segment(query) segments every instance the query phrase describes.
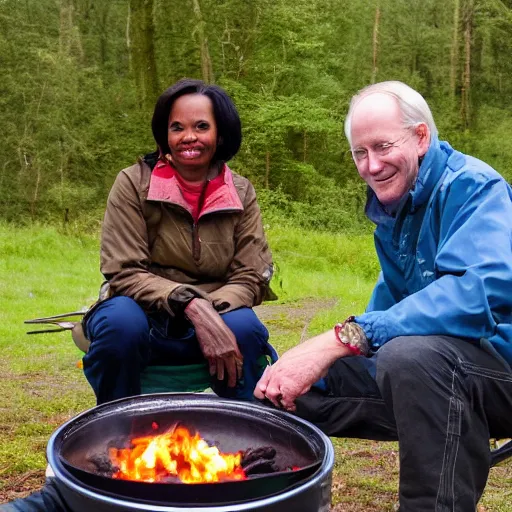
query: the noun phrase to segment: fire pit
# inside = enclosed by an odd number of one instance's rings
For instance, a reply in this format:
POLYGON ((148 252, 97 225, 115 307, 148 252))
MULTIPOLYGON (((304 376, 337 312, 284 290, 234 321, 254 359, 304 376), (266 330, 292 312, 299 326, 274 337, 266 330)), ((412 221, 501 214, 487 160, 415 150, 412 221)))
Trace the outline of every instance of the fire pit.
POLYGON ((334 459, 332 446, 328 437, 311 424, 285 412, 253 403, 231 401, 204 394, 153 394, 123 399, 96 407, 79 415, 62 426, 52 436, 47 447, 47 458, 56 476, 56 483, 74 512, 89 511, 99 512, 151 510, 165 512, 192 510, 207 512, 262 511, 326 512, 329 508, 331 491, 331 476, 334 459), (229 479, 211 483, 184 483, 176 479, 154 482, 117 479, 98 470, 97 460, 108 453, 112 446, 123 441, 128 443, 136 437, 152 435, 174 429, 177 425, 198 434, 210 445, 226 454, 249 453, 264 448, 264 452, 272 451, 272 471, 248 475, 240 480, 229 479))

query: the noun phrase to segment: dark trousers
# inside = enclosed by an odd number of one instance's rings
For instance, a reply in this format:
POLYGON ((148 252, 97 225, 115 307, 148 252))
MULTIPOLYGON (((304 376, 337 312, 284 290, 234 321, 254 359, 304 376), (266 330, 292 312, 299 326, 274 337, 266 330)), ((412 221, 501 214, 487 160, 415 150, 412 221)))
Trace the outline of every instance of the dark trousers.
POLYGON ((490 451, 489 438, 512 437, 512 372, 503 362, 468 341, 444 336, 426 337, 401 337, 388 341, 372 358, 349 357, 338 360, 331 368, 326 379, 326 391, 313 390, 297 400, 297 414, 317 424, 327 435, 382 440, 398 440, 400 456, 400 480, 399 491, 401 512, 474 512, 486 484, 490 466, 490 451))
POLYGON ((45 484, 41 490, 33 493, 25 498, 16 500, 12 502, 0 505, 0 512, 72 512, 58 488, 55 482, 55 478, 47 478, 45 484))
MULTIPOLYGON (((140 374, 149 365, 186 365, 204 361, 193 327, 188 321, 171 317, 166 312, 147 316, 135 301, 127 297, 115 297, 100 304, 88 320, 86 328, 88 337, 91 341, 90 349, 83 359, 85 376, 95 392, 98 404, 125 397, 141 394, 140 374)), ((227 387, 226 381, 220 381, 212 376, 210 386, 219 396, 246 400, 253 400, 253 390, 263 371, 267 357, 274 362, 278 355, 268 342, 268 331, 251 308, 241 308, 221 315, 222 319, 234 334, 243 357, 243 376, 234 388, 227 387)))

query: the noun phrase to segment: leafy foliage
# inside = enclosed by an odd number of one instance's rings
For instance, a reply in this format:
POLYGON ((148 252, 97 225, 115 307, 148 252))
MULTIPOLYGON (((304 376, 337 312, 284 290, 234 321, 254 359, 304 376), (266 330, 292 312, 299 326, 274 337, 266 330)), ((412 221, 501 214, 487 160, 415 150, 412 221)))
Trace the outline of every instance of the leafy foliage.
POLYGON ((0 87, 0 102, 4 131, 0 180, 0 217, 11 220, 47 219, 72 224, 89 217, 92 223, 99 221, 109 188, 118 172, 154 147, 149 124, 155 96, 179 78, 187 76, 213 80, 231 92, 243 120, 244 140, 241 152, 230 165, 254 182, 269 216, 278 208, 299 225, 325 230, 369 230, 362 213, 366 189, 357 176, 341 128, 350 96, 372 80, 401 79, 421 91, 432 106, 441 133, 453 146, 487 161, 511 181, 512 177, 512 146, 509 141, 512 94, 512 65, 508 57, 512 50, 512 3, 502 0, 322 0, 250 0, 184 0, 178 3, 167 0, 24 0, 0 1, 0 64, 4 72, 0 87))

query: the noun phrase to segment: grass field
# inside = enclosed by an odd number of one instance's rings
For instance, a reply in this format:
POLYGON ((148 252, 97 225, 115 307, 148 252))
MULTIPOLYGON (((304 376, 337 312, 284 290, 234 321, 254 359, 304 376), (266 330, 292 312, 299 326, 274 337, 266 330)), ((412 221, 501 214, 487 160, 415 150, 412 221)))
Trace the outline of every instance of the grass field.
MULTIPOLYGON (((25 495, 44 483, 45 447, 52 432, 61 424, 78 413, 94 405, 94 396, 77 364, 82 355, 66 333, 27 336, 23 320, 81 309, 94 301, 101 281, 97 232, 84 235, 70 234, 51 227, 15 228, 0 224, 0 417, 0 503, 25 495)), ((349 237, 307 232, 287 227, 269 226, 267 230, 277 266, 273 287, 280 298, 257 309, 269 329, 273 343, 281 353, 302 339, 330 327, 335 320, 363 310, 378 269, 370 236, 349 237)), ((392 511, 397 501, 398 461, 396 444, 333 438, 336 454, 333 484, 333 512, 392 511)), ((492 468, 489 482, 479 510, 491 512, 511 511, 512 464, 492 468)))

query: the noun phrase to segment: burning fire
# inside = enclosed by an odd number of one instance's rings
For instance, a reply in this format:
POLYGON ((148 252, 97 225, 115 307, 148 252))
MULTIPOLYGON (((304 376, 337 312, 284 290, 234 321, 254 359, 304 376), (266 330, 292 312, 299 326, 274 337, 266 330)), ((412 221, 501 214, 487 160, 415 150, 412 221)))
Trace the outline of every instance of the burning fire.
MULTIPOLYGON (((228 454, 221 454, 217 447, 208 445, 198 434, 192 435, 186 427, 180 426, 175 426, 162 434, 135 438, 131 440, 131 447, 122 449, 110 448, 109 454, 112 464, 120 469, 112 476, 117 479, 153 482, 159 482, 167 480, 171 477, 176 477, 184 483, 205 483, 232 480, 245 480, 247 476, 241 466, 242 453, 228 454)), ((158 428, 157 423, 152 424, 154 431, 158 428)))

